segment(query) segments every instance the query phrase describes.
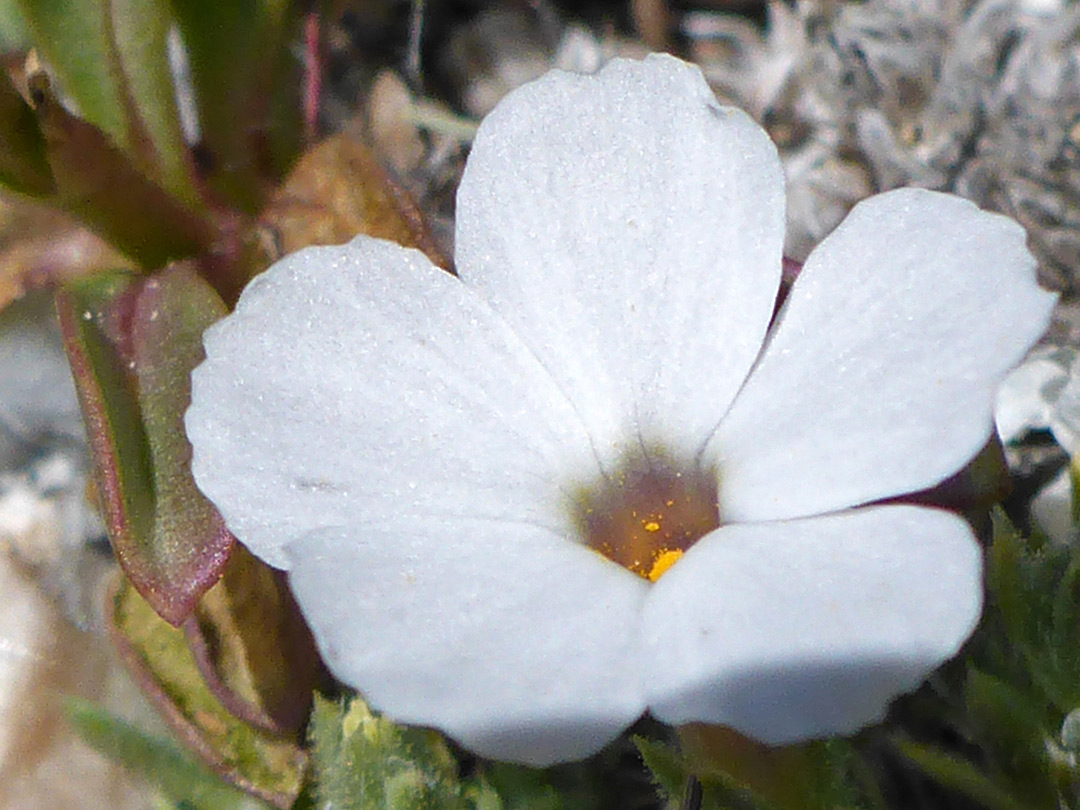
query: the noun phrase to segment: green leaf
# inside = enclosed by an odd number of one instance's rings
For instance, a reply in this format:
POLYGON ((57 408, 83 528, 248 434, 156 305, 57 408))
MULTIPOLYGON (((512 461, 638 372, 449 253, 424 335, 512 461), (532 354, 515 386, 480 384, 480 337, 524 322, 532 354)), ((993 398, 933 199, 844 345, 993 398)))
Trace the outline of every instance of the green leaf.
POLYGON ((989 604, 1001 618, 1007 640, 1036 688, 1041 691, 1039 698, 1055 707, 1062 716, 1080 704, 1080 625, 1080 549, 1049 544, 1036 545, 1019 534, 1000 510, 994 513, 994 538, 988 555, 987 578, 989 604))
POLYGON ((202 331, 226 311, 214 292, 189 268, 177 265, 149 278, 132 279, 125 275, 98 276, 69 285, 57 293, 57 307, 95 462, 95 472, 109 536, 118 560, 134 585, 165 619, 177 626, 192 612, 196 601, 219 577, 234 541, 214 507, 196 488, 189 469, 190 449, 181 421, 190 399, 189 371, 203 359, 202 331))
POLYGON ((4 52, 23 51, 28 50, 31 46, 29 29, 16 3, 11 0, 0 1, 0 49, 4 52))
POLYGON ((478 798, 488 807, 493 806, 490 792, 466 791, 456 777, 456 763, 442 738, 437 733, 405 729, 373 713, 361 699, 354 697, 348 705, 317 697, 309 730, 313 747, 312 753, 316 789, 322 806, 343 810, 466 810, 477 807, 478 798))
POLYGON ((103 132, 112 144, 124 152, 144 175, 190 205, 198 203, 189 168, 186 148, 180 127, 165 41, 172 20, 167 0, 18 0, 37 45, 55 71, 67 93, 75 100, 85 120, 103 132))
POLYGON ((215 772, 236 786, 281 808, 290 808, 300 791, 306 766, 306 755, 291 736, 273 734, 246 723, 236 717, 220 702, 204 680, 197 662, 187 643, 185 632, 171 626, 157 615, 126 580, 122 580, 108 601, 110 612, 108 618, 113 637, 127 668, 179 737, 215 772))
POLYGON ((1053 661, 1061 702, 1060 707, 1064 710, 1080 706, 1080 554, 1073 554, 1054 592, 1050 620, 1052 632, 1048 640, 1053 661))
POLYGON ((100 235, 148 269, 162 267, 170 261, 198 255, 207 251, 214 239, 214 230, 208 220, 191 210, 153 181, 134 163, 132 157, 111 143, 101 129, 69 114, 55 98, 44 74, 35 74, 29 81, 38 124, 45 139, 46 155, 56 186, 56 203, 79 218, 100 235))
POLYGON ((562 810, 568 806, 580 808, 580 803, 576 805, 564 799, 563 794, 550 782, 548 771, 502 763, 488 763, 484 768, 478 783, 487 790, 486 796, 476 798, 476 810, 484 810, 488 806, 502 810, 562 810))
POLYGON ((140 155, 150 177, 188 206, 198 209, 202 203, 193 182, 191 157, 183 135, 168 57, 167 38, 173 19, 169 0, 110 0, 113 35, 131 106, 138 117, 136 136, 141 139, 131 144, 132 153, 140 155))
POLYGON ((965 701, 976 739, 980 740, 990 767, 996 775, 996 782, 1010 785, 1010 792, 1033 806, 1052 807, 1056 801, 1055 789, 1047 778, 1049 770, 1046 743, 1053 724, 1048 707, 998 678, 971 667, 965 686, 965 701))
POLYGON ((837 790, 844 785, 844 774, 839 774, 827 746, 820 741, 787 746, 768 746, 757 742, 727 727, 694 723, 678 727, 678 732, 689 772, 695 774, 712 795, 728 803, 740 799, 744 805, 774 808, 778 810, 805 810, 834 807, 840 797, 846 798, 847 790, 837 790))
POLYGON ((38 197, 51 196, 55 191, 55 186, 46 156, 44 137, 39 129, 35 113, 18 92, 6 71, 0 71, 0 182, 17 192, 38 197))
POLYGON ((650 740, 640 736, 633 736, 633 742, 641 756, 642 760, 665 799, 674 802, 682 802, 692 773, 681 753, 661 742, 650 740))
POLYGON ((130 533, 144 535, 148 532, 153 509, 152 475, 149 449, 136 398, 132 395, 123 362, 106 333, 112 329, 114 305, 131 285, 133 278, 129 273, 100 273, 57 292, 57 307, 66 349, 78 392, 90 443, 96 462, 97 484, 111 538, 130 533))
POLYGON ((150 735, 93 703, 77 698, 67 698, 65 708, 69 720, 86 743, 107 757, 141 776, 157 787, 167 799, 190 810, 258 810, 268 805, 227 784, 170 740, 150 735))
MULTIPOLYGON (((271 115, 271 104, 277 90, 295 85, 283 74, 294 70, 297 63, 289 51, 299 20, 297 5, 287 0, 173 0, 173 10, 189 54, 192 79, 199 109, 204 145, 212 159, 211 182, 232 204, 249 213, 257 212, 271 184, 266 183, 274 162, 267 147, 271 115)), ((299 108, 298 96, 291 106, 299 108)))
POLYGON ((103 0, 16 0, 37 47, 57 74, 66 92, 74 99, 85 118, 103 131, 121 148, 129 147, 132 139, 131 124, 122 85, 123 77, 112 36, 109 4, 103 0))
MULTIPOLYGON (((901 738, 896 738, 892 741, 900 754, 911 764, 938 782, 980 803, 990 810, 1039 810, 1029 804, 1014 797, 1005 789, 996 784, 971 763, 942 750, 901 738)), ((1056 805, 1049 805, 1046 810, 1056 809, 1056 805)))
POLYGON ((220 580, 198 601, 194 621, 184 624, 189 644, 207 684, 221 703, 234 715, 252 725, 277 734, 298 733, 307 719, 319 666, 319 660, 313 639, 289 590, 284 574, 262 563, 242 546, 236 545, 220 580))

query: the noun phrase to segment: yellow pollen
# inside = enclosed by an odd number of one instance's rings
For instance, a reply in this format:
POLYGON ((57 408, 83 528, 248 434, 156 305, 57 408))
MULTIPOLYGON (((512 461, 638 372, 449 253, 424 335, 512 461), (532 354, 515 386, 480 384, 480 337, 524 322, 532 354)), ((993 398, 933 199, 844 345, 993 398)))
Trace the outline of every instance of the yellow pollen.
POLYGON ((665 549, 656 558, 647 576, 650 582, 655 582, 675 564, 683 556, 684 551, 677 549, 665 549))
POLYGON ((645 579, 654 582, 680 559, 685 550, 720 525, 717 503, 717 479, 713 471, 689 465, 684 466, 672 462, 660 452, 646 457, 631 456, 622 460, 621 468, 597 486, 582 489, 574 500, 574 513, 584 542, 593 549, 645 579))

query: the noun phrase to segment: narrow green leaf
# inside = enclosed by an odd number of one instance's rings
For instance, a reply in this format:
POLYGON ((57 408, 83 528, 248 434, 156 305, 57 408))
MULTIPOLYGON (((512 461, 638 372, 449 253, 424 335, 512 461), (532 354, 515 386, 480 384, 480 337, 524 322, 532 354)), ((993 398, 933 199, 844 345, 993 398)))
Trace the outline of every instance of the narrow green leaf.
POLYGON ((55 191, 55 186, 46 156, 44 137, 39 129, 35 113, 18 92, 6 71, 0 71, 0 182, 15 191, 32 196, 42 197, 52 195, 55 191))
POLYGON ((165 41, 172 20, 168 0, 17 0, 39 48, 57 74, 66 92, 74 99, 83 118, 106 135, 111 144, 123 152, 140 172, 191 207, 198 204, 179 121, 165 41))
POLYGON ((152 531, 144 537, 130 536, 117 557, 127 556, 125 570, 163 617, 175 624, 190 613, 196 599, 218 579, 234 541, 215 507, 199 491, 190 472, 191 449, 183 424, 183 416, 190 402, 190 373, 203 359, 202 332, 226 314, 225 306, 215 292, 188 266, 175 265, 141 282, 130 319, 131 360, 138 401, 151 456, 155 501, 152 531))
POLYGON ((125 150, 131 146, 131 125, 123 87, 123 73, 113 41, 110 20, 110 3, 106 0, 16 0, 32 34, 35 44, 55 71, 68 95, 74 99, 85 119, 107 134, 114 144, 125 150))
POLYGON ((95 459, 96 482, 111 539, 129 534, 143 536, 148 532, 153 511, 152 473, 149 448, 136 399, 130 391, 124 364, 107 332, 112 327, 120 298, 129 288, 133 278, 129 273, 102 273, 68 286, 57 293, 57 307, 66 349, 78 392, 89 440, 95 459))
POLYGON ((1080 630, 1076 623, 1080 618, 1080 550, 1048 544, 1033 548, 1033 541, 1021 536, 999 510, 994 514, 994 539, 988 554, 987 578, 989 603, 1001 617, 1008 642, 1020 657, 1029 677, 1041 692, 1040 698, 1053 706, 1063 715, 1080 704, 1080 630))
POLYGON ((117 52, 131 106, 138 118, 136 135, 140 140, 132 145, 132 152, 141 157, 151 178, 188 206, 197 209, 203 205, 192 180, 192 163, 182 130, 168 57, 167 37, 174 20, 169 0, 110 0, 110 18, 117 52))
POLYGON ((298 5, 287 0, 237 0, 225 3, 214 0, 173 0, 173 9, 188 51, 204 142, 211 159, 210 181, 234 206, 255 214, 272 184, 267 182, 271 163, 267 143, 271 99, 283 82, 282 65, 297 65, 288 48, 297 33, 298 5))
POLYGON ((292 737, 275 735, 254 727, 235 717, 216 697, 204 681, 194 656, 188 647, 184 631, 174 628, 160 618, 127 582, 122 580, 108 601, 110 626, 114 640, 128 669, 180 738, 215 772, 240 788, 281 808, 289 808, 299 794, 306 765, 306 756, 292 737))
POLYGON ((682 802, 690 778, 692 774, 681 753, 662 743, 634 735, 633 742, 653 780, 665 799, 675 802, 682 802))
POLYGON ((1051 616, 1052 633, 1047 640, 1055 669, 1057 692, 1061 701, 1060 707, 1064 712, 1080 706, 1080 554, 1074 552, 1054 592, 1051 616))
POLYGON ((984 754, 1001 782, 1010 784, 1010 792, 1035 806, 1052 806, 1056 799, 1055 789, 1048 779, 1049 767, 1046 744, 1052 725, 1049 708, 998 678, 971 668, 965 686, 965 700, 970 720, 974 724, 976 736, 984 748, 984 754))
POLYGON ((86 743, 107 757, 146 779, 161 791, 167 799, 191 810, 258 810, 270 806, 227 784, 170 740, 150 735, 92 702, 69 697, 65 702, 65 709, 69 720, 86 743))
MULTIPOLYGON (((971 763, 944 751, 909 740, 896 738, 892 741, 900 754, 910 763, 936 781, 980 803, 990 810, 1041 810, 1015 798, 1004 789, 993 782, 971 763)), ((1056 810, 1056 805, 1049 805, 1044 810, 1056 810)))
POLYGON ((90 439, 106 523, 117 559, 137 589, 163 618, 178 626, 192 611, 196 601, 219 577, 234 542, 216 510, 196 488, 189 469, 190 448, 181 423, 190 398, 189 372, 203 357, 201 334, 204 329, 224 314, 225 308, 214 292, 189 268, 177 265, 147 279, 120 275, 100 276, 68 285, 57 294, 57 308, 90 439))

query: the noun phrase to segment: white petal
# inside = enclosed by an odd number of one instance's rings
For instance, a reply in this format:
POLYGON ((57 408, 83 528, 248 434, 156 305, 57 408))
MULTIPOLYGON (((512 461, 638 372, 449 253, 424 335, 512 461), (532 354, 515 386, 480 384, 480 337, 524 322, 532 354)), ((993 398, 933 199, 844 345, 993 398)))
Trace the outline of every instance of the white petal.
POLYGON ((648 583, 584 547, 532 526, 468 520, 399 523, 389 526, 330 529, 306 537, 288 547, 294 562, 290 581, 329 666, 338 678, 358 688, 373 706, 401 722, 438 727, 483 756, 541 766, 593 754, 639 716, 646 708, 635 668, 636 621, 648 583))
POLYGON ((779 282, 784 223, 782 176, 776 150, 763 131, 743 112, 719 106, 697 68, 668 57, 653 57, 641 62, 615 60, 595 77, 555 72, 510 94, 480 126, 459 190, 457 206, 457 268, 464 281, 483 292, 546 366, 575 405, 600 451, 610 460, 625 441, 662 441, 673 451, 697 452, 729 405, 761 345, 779 282))
POLYGON ((1067 545, 1076 541, 1077 535, 1077 526, 1073 518, 1073 505, 1074 495, 1071 469, 1067 466, 1034 496, 1030 505, 1031 516, 1038 528, 1048 536, 1051 540, 1060 545, 1067 545))
POLYGON ((267 562, 284 567, 281 545, 315 528, 414 514, 482 517, 534 522, 563 529, 569 522, 569 499, 558 486, 598 475, 585 430, 543 369, 497 316, 456 279, 432 266, 421 254, 387 242, 361 238, 346 246, 305 250, 277 264, 245 289, 235 313, 206 332, 207 361, 195 371, 187 428, 194 447, 193 470, 199 486, 221 510, 231 530, 267 562))
POLYGON ((1080 356, 1074 354, 1066 368, 1066 377, 1059 389, 1055 391, 1048 397, 1052 403, 1050 411, 1049 427, 1056 441, 1072 456, 1080 455, 1080 356))
POLYGON ((845 222, 812 253, 798 278, 761 359, 710 444, 705 458, 719 471, 721 516, 726 522, 786 518, 819 513, 918 490, 940 482, 974 456, 990 435, 994 387, 1044 330, 1056 297, 1037 287, 1023 228, 1005 217, 983 212, 961 198, 906 188, 875 197, 856 206, 845 222))
POLYGON ((728 725, 762 742, 779 745, 817 737, 850 733, 881 718, 890 699, 917 686, 927 673, 955 653, 977 623, 982 599, 980 550, 966 523, 953 514, 909 506, 870 507, 824 517, 766 524, 724 526, 699 542, 656 583, 646 602, 643 619, 647 693, 654 715, 669 723, 701 721, 728 725))
POLYGON ((1051 423, 1052 409, 1068 380, 1070 366, 1077 352, 1070 347, 1052 347, 1048 346, 1034 352, 1019 366, 1006 376, 997 390, 995 398, 995 421, 998 432, 1003 442, 1008 443, 1020 440, 1028 431, 1047 430, 1051 423))

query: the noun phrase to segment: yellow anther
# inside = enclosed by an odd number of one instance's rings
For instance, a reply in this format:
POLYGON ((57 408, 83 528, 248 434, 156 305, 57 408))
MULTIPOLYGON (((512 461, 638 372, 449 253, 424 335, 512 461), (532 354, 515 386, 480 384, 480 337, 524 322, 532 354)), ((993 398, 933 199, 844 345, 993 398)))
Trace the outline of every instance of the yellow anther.
POLYGON ((684 472, 680 465, 669 461, 660 453, 654 452, 648 457, 629 457, 621 461, 619 470, 596 487, 585 489, 575 498, 574 511, 584 542, 605 556, 649 581, 655 581, 680 559, 682 552, 720 525, 717 503, 717 479, 712 471, 688 464, 684 472))
POLYGON ((655 582, 675 564, 683 556, 684 552, 678 549, 669 549, 661 552, 656 558, 651 569, 648 573, 647 577, 651 582, 655 582))

